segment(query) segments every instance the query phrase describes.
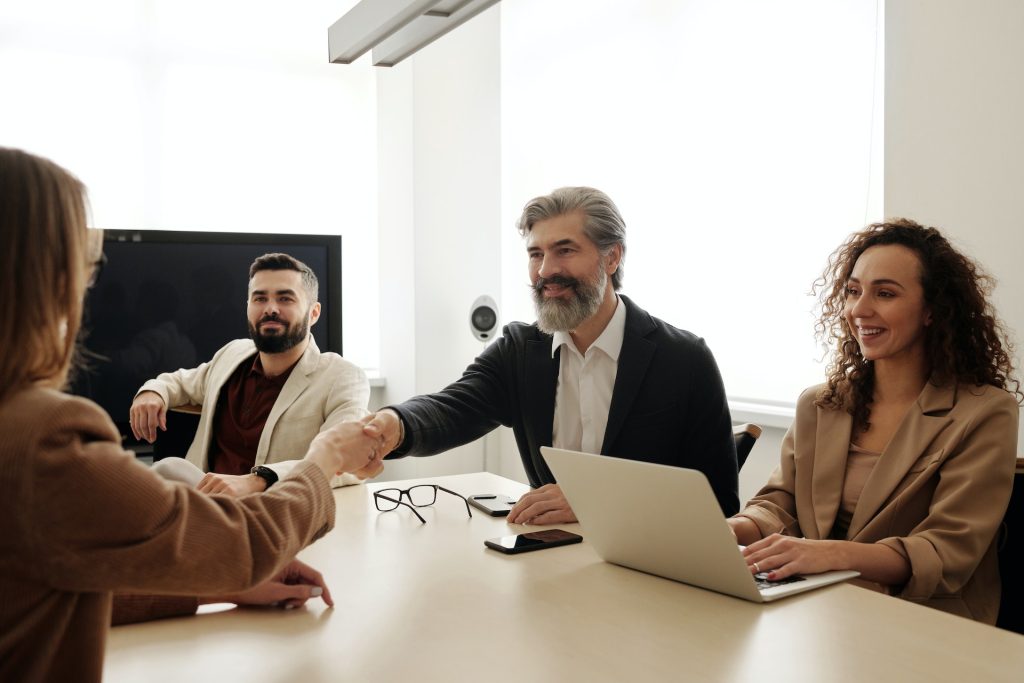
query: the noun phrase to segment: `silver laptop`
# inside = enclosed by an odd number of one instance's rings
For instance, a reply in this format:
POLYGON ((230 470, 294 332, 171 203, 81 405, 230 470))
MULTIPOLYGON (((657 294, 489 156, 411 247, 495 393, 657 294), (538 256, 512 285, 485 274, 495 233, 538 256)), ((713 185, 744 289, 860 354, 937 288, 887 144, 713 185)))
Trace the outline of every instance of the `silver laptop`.
POLYGON ((752 575, 704 475, 700 471, 543 447, 541 452, 583 528, 584 536, 602 559, 615 564, 755 602, 767 602, 859 576, 856 571, 836 571, 796 577, 781 583, 758 580, 752 575))

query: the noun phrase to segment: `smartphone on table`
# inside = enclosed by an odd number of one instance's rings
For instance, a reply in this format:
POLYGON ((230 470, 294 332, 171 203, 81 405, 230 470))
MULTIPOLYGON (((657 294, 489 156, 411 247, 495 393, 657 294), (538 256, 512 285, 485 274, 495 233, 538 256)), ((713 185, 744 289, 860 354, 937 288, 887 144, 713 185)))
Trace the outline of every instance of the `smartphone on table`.
POLYGON ((499 494, 478 494, 469 496, 468 500, 471 505, 476 508, 491 516, 507 516, 514 505, 518 502, 518 498, 508 496, 499 494))
POLYGON ((580 535, 559 529, 550 529, 488 539, 484 541, 486 546, 507 554, 514 554, 581 542, 584 539, 580 535))

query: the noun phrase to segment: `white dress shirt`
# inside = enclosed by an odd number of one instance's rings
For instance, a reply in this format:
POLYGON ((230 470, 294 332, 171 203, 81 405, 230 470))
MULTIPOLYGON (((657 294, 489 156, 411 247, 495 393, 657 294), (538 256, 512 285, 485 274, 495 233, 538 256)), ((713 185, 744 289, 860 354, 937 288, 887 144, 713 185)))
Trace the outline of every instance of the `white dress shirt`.
POLYGON ((599 337, 590 346, 584 355, 579 352, 568 332, 553 333, 552 356, 562 347, 553 421, 553 447, 599 454, 603 443, 617 371, 617 364, 623 341, 626 317, 625 306, 617 299, 616 308, 611 319, 599 337))

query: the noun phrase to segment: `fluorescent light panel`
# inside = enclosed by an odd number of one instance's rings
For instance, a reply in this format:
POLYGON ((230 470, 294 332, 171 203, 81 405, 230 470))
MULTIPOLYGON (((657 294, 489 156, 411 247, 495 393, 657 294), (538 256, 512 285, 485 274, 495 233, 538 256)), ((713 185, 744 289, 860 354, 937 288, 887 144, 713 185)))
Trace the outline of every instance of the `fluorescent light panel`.
POLYGON ((439 11, 445 11, 453 5, 466 4, 466 0, 362 0, 328 29, 329 58, 332 63, 348 64, 437 5, 444 5, 439 11))
POLYGON ((409 56, 483 11, 496 4, 500 0, 441 0, 422 16, 415 20, 407 23, 373 48, 372 61, 375 66, 393 66, 409 56))

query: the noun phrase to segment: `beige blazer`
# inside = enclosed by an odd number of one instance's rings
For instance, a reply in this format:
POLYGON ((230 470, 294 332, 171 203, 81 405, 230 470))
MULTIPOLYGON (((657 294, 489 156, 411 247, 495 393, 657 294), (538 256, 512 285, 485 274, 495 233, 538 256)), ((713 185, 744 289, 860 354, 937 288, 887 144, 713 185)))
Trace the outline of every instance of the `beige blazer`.
MULTIPOLYGON (((864 485, 847 534, 847 540, 887 545, 910 561, 912 576, 905 585, 888 587, 890 594, 987 623, 995 623, 1001 595, 994 541, 1012 491, 1017 443, 1018 405, 1011 394, 991 386, 935 386, 929 382, 907 414, 864 485)), ((805 390, 798 402, 795 421, 783 440, 781 463, 763 488, 740 514, 756 522, 763 536, 776 532, 813 539, 828 539, 839 508, 852 430, 852 418, 847 412, 820 408, 812 404, 824 385, 805 390)))
MULTIPOLYGON (((311 337, 308 347, 284 385, 269 415, 255 453, 255 464, 270 466, 282 479, 305 454, 313 438, 321 431, 345 420, 358 419, 366 415, 370 391, 368 380, 361 369, 337 354, 320 352, 311 337)), ((253 359, 257 349, 250 339, 231 341, 219 350, 210 361, 195 368, 166 373, 146 382, 138 391, 154 391, 161 396, 169 408, 190 404, 201 405, 202 409, 196 435, 185 458, 204 471, 208 471, 208 452, 212 437, 213 419, 220 390, 238 366, 253 359)), ((349 474, 333 477, 332 486, 360 483, 361 479, 349 474)))

